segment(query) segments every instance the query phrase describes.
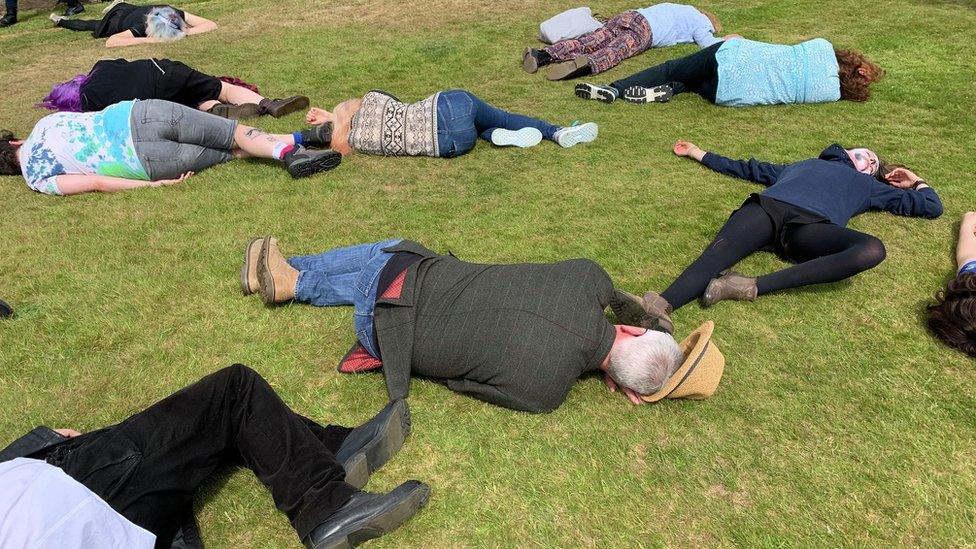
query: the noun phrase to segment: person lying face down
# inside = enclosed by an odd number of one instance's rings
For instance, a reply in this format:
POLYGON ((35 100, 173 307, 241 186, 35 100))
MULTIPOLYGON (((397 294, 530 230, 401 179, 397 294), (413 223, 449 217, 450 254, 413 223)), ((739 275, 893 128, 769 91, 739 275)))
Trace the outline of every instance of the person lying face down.
POLYGON ((215 30, 217 26, 215 22, 168 5, 155 5, 137 6, 116 0, 103 11, 105 14, 101 20, 73 20, 53 13, 50 17, 56 26, 75 31, 91 32, 94 38, 107 38, 106 47, 115 47, 149 43, 166 42, 178 40, 190 35, 201 34, 215 30))
POLYGON ((579 37, 557 41, 542 49, 526 48, 523 54, 523 70, 534 74, 542 66, 554 64, 546 77, 550 80, 559 80, 601 73, 613 68, 626 59, 639 54, 650 48, 659 48, 694 42, 701 48, 706 48, 724 39, 737 36, 732 35, 720 38, 714 34, 721 31, 721 24, 714 15, 693 6, 673 3, 659 3, 646 7, 623 12, 606 21, 602 27, 579 37))
POLYGON ((306 96, 293 96, 282 99, 268 99, 248 87, 233 84, 195 70, 182 62, 165 59, 146 59, 130 61, 123 59, 97 61, 88 74, 80 74, 67 81, 55 85, 38 106, 61 112, 88 112, 99 111, 119 102, 140 99, 160 99, 177 103, 226 118, 243 119, 264 115, 270 115, 277 118, 308 107, 310 102, 306 96))
POLYGON ((427 501, 431 488, 413 479, 385 494, 363 492, 370 475, 393 457, 409 434, 410 418, 406 401, 393 401, 371 420, 355 428, 319 424, 291 410, 257 372, 239 363, 210 375, 114 425, 83 434, 73 430, 38 427, 0 451, 0 539, 6 547, 51 547, 137 549, 177 547, 173 539, 183 540, 179 547, 200 547, 193 514, 193 498, 200 488, 216 471, 229 466, 245 466, 268 488, 276 506, 285 513, 300 539, 310 549, 349 547, 390 532, 412 517, 427 501))
POLYGON ((942 214, 943 206, 937 192, 906 167, 884 163, 873 150, 862 148, 846 149, 837 144, 830 145, 818 157, 787 164, 776 164, 755 160, 733 160, 712 152, 707 152, 687 141, 678 141, 674 146, 675 155, 691 158, 720 173, 762 184, 768 188, 751 196, 731 216, 702 254, 663 293, 647 292, 642 298, 628 294, 618 294, 615 311, 624 322, 670 330, 672 311, 699 297, 704 307, 728 299, 753 301, 760 295, 791 288, 842 280, 880 264, 887 257, 884 245, 878 238, 846 227, 851 218, 870 210, 882 210, 898 215, 935 219, 942 214), (750 277, 728 270, 746 256, 763 249, 771 250, 796 265, 767 275, 750 277))
POLYGON ((432 252, 415 242, 397 239, 330 250, 320 254, 287 258, 278 250, 276 238, 253 238, 246 247, 240 282, 245 295, 258 292, 267 305, 292 300, 317 306, 354 305, 354 325, 357 341, 339 370, 349 372, 383 367, 390 399, 405 398, 411 374, 443 382, 448 388, 503 407, 530 412, 549 412, 560 406, 579 377, 588 372, 601 372, 612 391, 619 387, 634 404, 670 397, 704 398, 715 392, 724 364, 710 359, 700 364, 699 353, 718 353, 707 343, 711 328, 703 329, 685 343, 686 353, 669 334, 609 322, 603 314, 613 295, 613 285, 607 273, 593 261, 577 259, 551 264, 490 265, 470 263, 432 252))
POLYGON ((152 99, 143 101, 124 101, 97 112, 84 113, 66 112, 51 114, 39 120, 26 140, 18 140, 9 130, 0 135, 0 175, 22 175, 31 189, 45 194, 66 195, 95 191, 108 192, 147 186, 171 185, 181 182, 201 170, 236 158, 253 157, 279 160, 293 177, 298 178, 334 168, 341 162, 341 155, 331 150, 311 151, 295 144, 297 139, 312 147, 324 147, 330 137, 322 133, 327 127, 313 128, 287 135, 268 134, 256 128, 167 101, 152 99))
POLYGON ((310 110, 306 120, 311 124, 333 124, 331 148, 346 155, 356 152, 387 156, 424 156, 448 158, 464 155, 472 149, 479 137, 497 146, 531 147, 546 139, 565 147, 592 141, 597 137, 598 128, 595 123, 561 127, 531 117, 507 112, 490 105, 466 90, 449 90, 436 93, 416 103, 404 104, 390 94, 375 90, 367 93, 360 99, 350 99, 338 104, 332 113, 316 107, 310 110))
POLYGON ((943 342, 976 358, 976 212, 969 211, 963 217, 960 224, 956 255, 956 274, 935 297, 935 303, 927 306, 928 317, 927 322, 929 329, 943 342))
POLYGON ((718 43, 682 58, 670 60, 607 85, 584 83, 574 87, 577 97, 610 103, 621 97, 625 100, 634 103, 667 102, 676 94, 693 91, 709 102, 722 106, 736 107, 758 105, 834 102, 840 100, 863 102, 870 98, 870 85, 883 77, 885 72, 859 51, 837 49, 827 40, 819 38, 791 46, 764 43, 742 38, 735 38, 718 43))

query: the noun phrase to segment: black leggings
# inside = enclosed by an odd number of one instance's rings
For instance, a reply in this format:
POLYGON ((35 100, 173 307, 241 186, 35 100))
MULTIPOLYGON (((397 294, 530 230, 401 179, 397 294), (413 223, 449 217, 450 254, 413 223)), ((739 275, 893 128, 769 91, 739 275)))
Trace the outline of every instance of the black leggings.
MULTIPOLYGON (((757 282, 759 295, 780 290, 814 284, 835 282, 872 268, 883 261, 886 253, 883 243, 876 237, 834 224, 824 222, 787 226, 784 240, 787 254, 797 265, 759 277, 757 282)), ((715 239, 704 251, 661 295, 676 309, 688 303, 702 294, 710 280, 752 253, 772 244, 777 237, 774 224, 764 209, 757 203, 749 202, 734 213, 719 232, 715 239)))
POLYGON ((78 20, 62 19, 57 24, 57 26, 63 28, 75 31, 95 32, 101 24, 101 20, 78 20))
POLYGON ((667 61, 610 84, 615 89, 622 94, 625 89, 632 86, 638 86, 649 88, 665 84, 671 84, 675 94, 689 91, 697 93, 710 102, 715 103, 718 80, 718 65, 716 59, 716 53, 724 42, 719 42, 688 56, 667 61))

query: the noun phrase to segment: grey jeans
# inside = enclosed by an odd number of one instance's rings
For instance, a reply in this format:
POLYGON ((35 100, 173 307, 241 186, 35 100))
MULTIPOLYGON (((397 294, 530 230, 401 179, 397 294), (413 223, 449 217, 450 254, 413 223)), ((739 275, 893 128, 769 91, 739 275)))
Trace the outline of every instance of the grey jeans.
POLYGON ((136 154, 152 180, 176 178, 189 171, 198 172, 211 166, 231 160, 237 121, 226 119, 169 101, 150 99, 135 102, 131 116, 132 136, 136 154))

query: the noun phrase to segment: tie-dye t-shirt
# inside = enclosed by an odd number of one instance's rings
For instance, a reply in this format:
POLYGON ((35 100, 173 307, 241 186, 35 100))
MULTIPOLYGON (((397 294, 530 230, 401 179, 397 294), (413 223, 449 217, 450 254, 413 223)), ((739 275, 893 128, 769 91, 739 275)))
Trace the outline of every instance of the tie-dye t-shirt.
POLYGON ((31 189, 47 194, 61 194, 56 183, 56 176, 70 174, 99 175, 142 180, 150 180, 148 174, 138 158, 133 144, 130 119, 134 101, 124 101, 111 106, 101 111, 85 113, 64 112, 48 115, 38 122, 24 143, 21 150, 21 167, 23 175, 31 189))

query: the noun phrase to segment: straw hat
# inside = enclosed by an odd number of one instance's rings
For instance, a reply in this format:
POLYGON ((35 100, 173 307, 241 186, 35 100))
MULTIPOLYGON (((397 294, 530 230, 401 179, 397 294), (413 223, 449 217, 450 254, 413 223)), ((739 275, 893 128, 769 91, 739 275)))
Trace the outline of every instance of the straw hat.
POLYGON ((725 359, 715 344, 710 340, 714 327, 713 321, 707 321, 680 343, 680 347, 685 356, 685 360, 659 391, 650 395, 641 395, 642 399, 647 402, 656 402, 664 398, 685 398, 699 400, 707 398, 715 392, 724 371, 725 359))

